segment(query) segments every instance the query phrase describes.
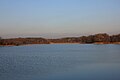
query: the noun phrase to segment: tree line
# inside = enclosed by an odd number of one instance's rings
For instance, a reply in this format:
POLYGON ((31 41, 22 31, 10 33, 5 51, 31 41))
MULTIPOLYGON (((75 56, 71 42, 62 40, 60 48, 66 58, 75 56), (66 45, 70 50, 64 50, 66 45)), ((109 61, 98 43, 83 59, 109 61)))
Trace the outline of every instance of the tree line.
POLYGON ((59 43, 74 43, 89 44, 96 43, 101 44, 99 43, 105 44, 116 43, 120 43, 120 34, 114 35, 109 35, 105 33, 101 33, 101 34, 90 35, 88 36, 74 37, 68 37, 56 39, 52 39, 38 38, 18 38, 6 39, 2 39, 0 36, 0 45, 18 45, 33 44, 44 44, 59 43))
POLYGON ((58 39, 50 39, 51 42, 56 43, 88 43, 86 44, 95 43, 107 43, 105 44, 110 43, 120 42, 120 34, 114 35, 109 36, 108 34, 104 33, 100 34, 98 34, 86 36, 76 37, 70 37, 58 39))

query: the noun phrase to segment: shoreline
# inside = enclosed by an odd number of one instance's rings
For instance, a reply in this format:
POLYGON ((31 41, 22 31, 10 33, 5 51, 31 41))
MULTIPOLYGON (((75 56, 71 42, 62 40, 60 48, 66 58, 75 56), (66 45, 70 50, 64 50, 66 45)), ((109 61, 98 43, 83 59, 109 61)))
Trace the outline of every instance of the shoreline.
MULTIPOLYGON (((120 42, 115 42, 109 43, 99 42, 101 43, 98 42, 94 43, 50 43, 46 45, 57 44, 88 44, 101 45, 107 45, 111 44, 120 45, 120 42)), ((0 47, 6 47, 19 46, 25 46, 38 45, 43 45, 41 44, 23 44, 21 45, 0 45, 0 47)))
POLYGON ((120 34, 113 35, 109 35, 106 33, 100 33, 98 34, 90 35, 86 36, 76 37, 67 37, 55 39, 49 39, 40 37, 38 38, 33 37, 21 38, 22 37, 16 38, 2 39, 1 37, 0 42, 0 46, 17 46, 26 45, 41 44, 120 44, 120 34))

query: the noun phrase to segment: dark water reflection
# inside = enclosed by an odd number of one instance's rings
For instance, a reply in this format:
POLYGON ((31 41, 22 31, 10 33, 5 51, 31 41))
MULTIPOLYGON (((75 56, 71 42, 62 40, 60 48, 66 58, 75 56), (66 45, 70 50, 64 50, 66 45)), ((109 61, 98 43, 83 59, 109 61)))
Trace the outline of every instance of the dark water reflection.
POLYGON ((0 47, 0 80, 68 80, 66 79, 71 80, 120 80, 120 45, 92 45, 68 44, 54 44, 52 45, 34 45, 28 46, 8 47, 0 47))

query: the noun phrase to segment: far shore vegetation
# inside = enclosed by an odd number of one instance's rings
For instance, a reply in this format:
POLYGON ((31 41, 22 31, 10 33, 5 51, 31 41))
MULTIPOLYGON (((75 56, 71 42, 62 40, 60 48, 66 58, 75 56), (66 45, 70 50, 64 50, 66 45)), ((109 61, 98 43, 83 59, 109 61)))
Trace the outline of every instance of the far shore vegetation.
POLYGON ((100 33, 98 34, 86 36, 76 37, 68 37, 56 39, 50 39, 40 38, 42 37, 38 38, 17 38, 3 39, 0 37, 0 46, 17 46, 21 45, 36 44, 58 44, 56 43, 60 44, 69 43, 67 44, 72 43, 87 44, 120 44, 120 34, 113 35, 109 35, 106 33, 100 33))

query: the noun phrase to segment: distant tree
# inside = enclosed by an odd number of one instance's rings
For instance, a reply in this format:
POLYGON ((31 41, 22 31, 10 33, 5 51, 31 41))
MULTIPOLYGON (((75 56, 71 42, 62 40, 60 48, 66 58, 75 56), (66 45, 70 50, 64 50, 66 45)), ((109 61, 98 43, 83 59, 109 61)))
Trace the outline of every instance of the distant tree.
POLYGON ((110 36, 108 34, 104 33, 105 34, 98 34, 94 35, 94 41, 97 42, 110 42, 110 36))
POLYGON ((94 43, 94 36, 92 35, 88 36, 86 39, 86 43, 94 43))
POLYGON ((110 36, 111 42, 120 42, 120 34, 116 35, 114 35, 110 36))
POLYGON ((80 36, 80 40, 82 43, 86 43, 87 39, 87 37, 86 36, 82 36, 81 38, 80 36))
POLYGON ((2 43, 2 38, 0 36, 0 46, 2 43))

